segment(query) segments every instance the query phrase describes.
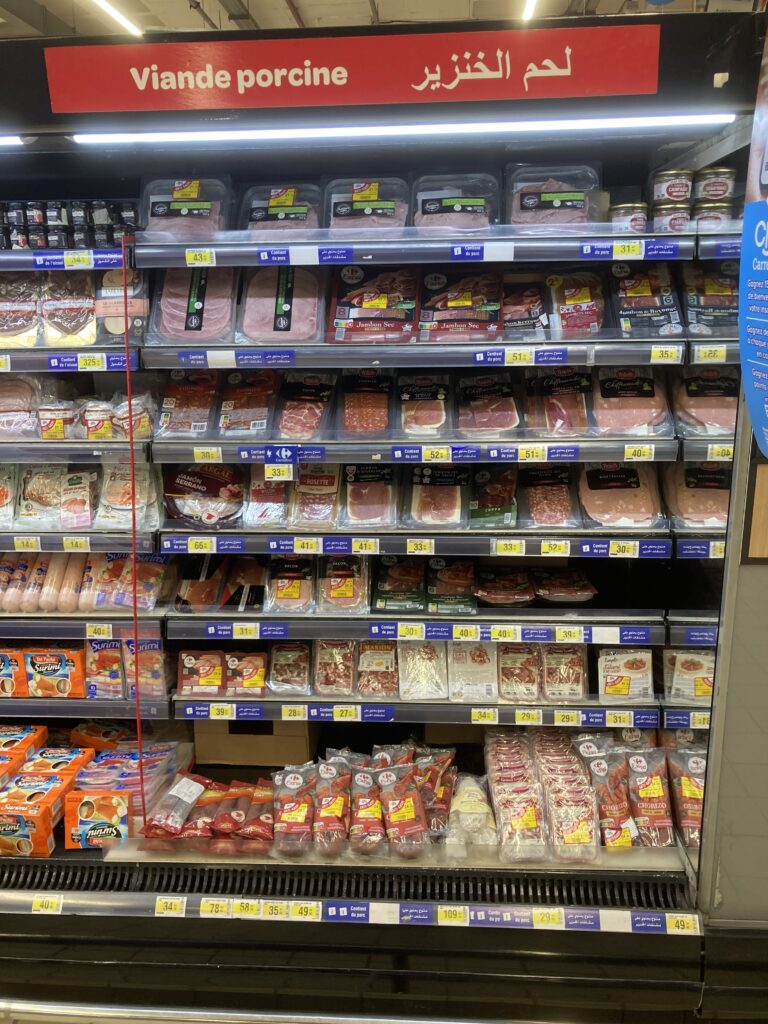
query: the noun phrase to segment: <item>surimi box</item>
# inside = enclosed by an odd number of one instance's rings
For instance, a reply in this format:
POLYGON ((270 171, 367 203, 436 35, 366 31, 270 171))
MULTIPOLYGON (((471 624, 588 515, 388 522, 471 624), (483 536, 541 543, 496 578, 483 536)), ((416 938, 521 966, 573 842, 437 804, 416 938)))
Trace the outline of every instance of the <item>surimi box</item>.
POLYGON ((21 771, 26 757, 26 751, 15 751, 2 754, 0 754, 0 790, 4 789, 13 777, 21 771))
POLYGON ((12 754, 23 753, 29 756, 29 752, 36 750, 43 746, 48 736, 48 730, 46 726, 20 726, 2 725, 0 729, 0 754, 12 754))
POLYGON ((25 665, 22 651, 10 648, 0 650, 0 698, 13 697, 24 697, 29 695, 25 665))
POLYGON ((53 826, 62 818, 64 797, 74 784, 74 775, 20 773, 12 778, 6 789, 0 792, 0 814, 10 805, 25 807, 35 806, 49 808, 53 826))
POLYGON ((55 845, 50 808, 41 806, 26 806, 10 804, 0 804, 0 857, 49 857, 53 852, 55 845))
POLYGON ((45 774, 74 774, 95 758, 95 750, 77 747, 44 747, 32 753, 19 770, 24 773, 45 774))
POLYGON ((65 849, 92 849, 99 848, 111 842, 127 839, 133 835, 133 794, 123 790, 73 790, 67 794, 65 804, 65 849))

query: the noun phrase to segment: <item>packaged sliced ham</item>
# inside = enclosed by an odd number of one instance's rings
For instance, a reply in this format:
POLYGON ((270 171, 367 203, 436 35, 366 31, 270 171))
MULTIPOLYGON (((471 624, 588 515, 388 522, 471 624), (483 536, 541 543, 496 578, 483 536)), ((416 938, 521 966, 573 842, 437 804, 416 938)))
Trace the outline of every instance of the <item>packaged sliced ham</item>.
POLYGON ((397 397, 399 402, 398 425, 404 436, 411 437, 438 438, 451 430, 452 420, 449 398, 450 379, 447 374, 431 374, 424 373, 415 375, 399 375, 397 383, 397 397))
POLYGON ((529 604, 534 600, 534 591, 529 577, 526 572, 507 568, 502 566, 480 566, 476 572, 475 594, 481 606, 502 607, 517 607, 529 604))
POLYGON ((308 343, 321 340, 325 329, 324 280, 317 269, 310 267, 276 266, 256 268, 247 275, 244 285, 238 315, 236 341, 240 344, 285 344, 308 343))
POLYGON ((425 579, 426 565, 424 559, 416 557, 403 558, 387 555, 380 558, 377 564, 371 608, 372 611, 423 613, 426 611, 426 598, 425 579))
POLYGON ((266 691, 268 660, 268 655, 266 651, 251 651, 247 652, 225 651, 225 687, 227 697, 244 696, 252 698, 260 698, 266 696, 266 691))
POLYGON ((656 465, 619 463, 587 463, 582 467, 579 485, 579 495, 585 520, 589 525, 632 528, 664 526, 665 520, 661 507, 656 465))
POLYGON ((444 641, 398 641, 399 681, 400 699, 414 701, 443 700, 448 697, 446 646, 444 641))
POLYGON ((397 655, 397 645, 395 641, 383 640, 359 641, 357 668, 357 695, 367 700, 381 700, 397 698, 399 694, 397 655))
POLYGON ((337 464, 325 463, 299 463, 293 490, 289 518, 289 525, 301 529, 333 529, 337 523, 339 508, 339 488, 342 467, 337 464))
POLYGON ((273 556, 270 561, 269 574, 264 610, 266 614, 285 615, 298 615, 311 613, 316 610, 315 589, 315 559, 298 556, 273 556))
POLYGON ((158 491, 156 479, 156 471, 150 466, 136 465, 132 480, 130 465, 115 464, 105 467, 97 511, 93 521, 94 529, 106 529, 131 530, 133 521, 132 509, 135 505, 135 516, 137 529, 153 530, 159 527, 158 491))
POLYGON ((532 571, 532 581, 535 595, 537 599, 553 604, 572 604, 588 602, 598 591, 580 570, 563 569, 555 570, 537 570, 532 571))
MULTIPOLYGON (((37 438, 41 436, 41 426, 38 417, 42 399, 38 382, 29 375, 3 374, 0 384, 0 437, 4 440, 21 440, 25 438, 37 438)), ((74 430, 67 435, 74 438, 74 430)))
POLYGON ((369 610, 369 596, 368 562, 362 557, 355 555, 339 555, 337 556, 323 556, 319 563, 318 588, 318 608, 321 614, 334 615, 367 614, 369 610))
POLYGON ((598 686, 601 703, 649 703, 654 700, 653 677, 653 658, 652 651, 621 647, 612 649, 602 648, 598 658, 598 686))
POLYGON ((345 527, 354 528, 393 527, 397 525, 397 500, 398 494, 396 470, 394 466, 384 465, 357 464, 344 466, 341 486, 342 498, 341 521, 345 527))
POLYGON ((713 650, 703 649, 673 649, 665 649, 663 655, 665 700, 672 703, 702 705, 708 706, 712 702, 714 684, 715 656, 713 650))
POLYGON ((270 653, 268 688, 271 693, 283 696, 308 696, 311 692, 311 656, 309 643, 298 641, 282 641, 273 643, 270 653))
POLYGON ((413 268, 407 265, 402 267, 346 266, 335 273, 329 312, 329 332, 334 331, 334 341, 361 344, 384 342, 407 342, 415 338, 417 329, 417 314, 419 298, 419 280, 413 268))
POLYGON ((497 647, 496 643, 451 641, 448 646, 448 679, 449 699, 453 702, 497 702, 499 695, 497 680, 497 647))
POLYGON ((237 466, 195 463, 187 466, 165 466, 163 474, 164 502, 167 514, 171 519, 180 520, 193 526, 208 529, 226 528, 239 521, 243 511, 243 471, 237 466))
POLYGON ((66 465, 40 464, 26 468, 21 476, 16 505, 16 525, 23 530, 68 530, 88 528, 94 523, 97 473, 90 470, 70 471, 66 465))
POLYGON ((0 345, 4 348, 31 348, 38 344, 40 329, 39 305, 41 294, 41 276, 37 273, 12 272, 0 274, 0 345))
POLYGON ((392 766, 370 772, 379 787, 385 828, 392 853, 404 859, 413 859, 423 853, 430 844, 430 836, 422 800, 417 783, 417 765, 409 764, 392 766))
POLYGON ((739 265, 737 261, 693 263, 682 262, 682 299, 688 331, 698 337, 720 336, 734 336, 738 329, 738 315, 739 265))
POLYGON ((646 847, 665 847, 674 846, 675 842, 673 829, 668 779, 666 772, 666 758, 663 750, 652 750, 641 753, 633 753, 628 756, 630 811, 639 831, 640 845, 646 847))
POLYGON ((204 436, 212 425, 218 382, 218 374, 214 371, 195 371, 173 370, 169 376, 162 402, 156 438, 198 438, 204 436))
POLYGON ((531 233, 546 233, 562 225, 578 225, 597 220, 596 193, 600 185, 596 170, 586 165, 563 166, 559 165, 540 166, 521 164, 513 164, 505 168, 505 186, 508 222, 517 225, 531 233))
POLYGON ((218 343, 225 344, 233 340, 236 292, 234 270, 227 267, 203 267, 190 270, 181 268, 166 270, 154 301, 147 340, 149 344, 192 345, 218 343))
POLYGON ((676 462, 667 464, 662 469, 662 479, 664 499, 674 527, 686 529, 713 529, 724 530, 727 524, 732 474, 731 465, 721 462, 683 463, 676 462))
POLYGON ((386 833, 384 825, 380 786, 373 772, 365 769, 352 771, 351 792, 351 815, 349 833, 350 846, 355 855, 368 856, 382 852, 386 847, 386 833))
POLYGON ((594 335, 606 325, 606 296, 603 280, 598 274, 588 271, 564 271, 560 274, 554 274, 548 277, 546 283, 548 287, 548 313, 552 336, 560 338, 579 337, 594 335))
POLYGON ((666 755, 675 821, 679 833, 684 846, 688 848, 700 848, 706 771, 707 765, 706 756, 692 753, 668 751, 666 755))
POLYGON ((539 647, 534 645, 502 643, 497 645, 499 700, 508 703, 535 703, 540 700, 541 690, 541 664, 539 647))
POLYGON ((547 527, 565 528, 582 526, 582 519, 570 468, 554 465, 522 468, 518 477, 519 524, 524 527, 536 528, 547 527))
POLYGON ((463 343, 474 340, 493 339, 501 334, 502 274, 500 270, 481 264, 480 270, 473 266, 445 267, 426 269, 421 277, 421 301, 419 313, 419 340, 432 343, 453 341, 463 343))
POLYGON ((681 311, 669 265, 662 263, 639 264, 617 263, 611 267, 612 294, 616 321, 623 338, 682 337, 684 330, 681 311))
POLYGON ((344 372, 342 378, 342 386, 338 412, 337 427, 339 436, 354 439, 368 438, 377 439, 387 435, 391 424, 391 407, 394 383, 392 371, 369 368, 362 368, 358 370, 344 372))
POLYGON ((292 489, 292 485, 283 481, 265 479, 264 465, 253 463, 250 468, 250 477, 247 495, 243 512, 243 526, 259 529, 269 529, 286 526, 288 521, 289 502, 292 489))
POLYGON ((582 645, 544 644, 541 649, 543 689, 542 694, 545 701, 552 703, 582 701, 587 693, 587 673, 586 650, 582 645))
POLYGON ((276 437, 287 440, 314 440, 323 435, 331 412, 337 377, 332 373, 320 373, 313 371, 289 371, 284 377, 278 403, 276 422, 276 437))
POLYGON ((455 529, 466 525, 467 519, 468 490, 470 471, 464 467, 423 465, 413 467, 410 477, 410 487, 405 489, 400 519, 402 524, 412 527, 434 529, 438 528, 455 529))
POLYGON ((315 793, 315 812, 313 826, 313 842, 316 851, 323 857, 338 857, 344 852, 347 843, 351 812, 351 786, 352 774, 351 767, 343 762, 332 762, 321 759, 318 763, 315 793))
POLYGON ((215 697, 223 691, 226 671, 224 654, 219 651, 181 651, 179 655, 178 668, 178 693, 187 696, 206 696, 215 697))
MULTIPOLYGON (((98 344, 124 344, 126 329, 126 317, 123 272, 122 268, 97 272, 95 309, 97 337, 98 344)), ((129 342, 142 345, 147 328, 150 310, 148 280, 142 272, 131 268, 126 268, 125 293, 127 297, 127 327, 129 342)))
POLYGON ((265 237, 275 233, 308 231, 318 228, 320 224, 322 193, 315 184, 296 184, 259 185, 249 188, 241 199, 238 227, 265 237))
POLYGON ((480 230, 498 222, 500 205, 498 181, 490 174, 475 174, 451 175, 447 174, 422 176, 414 183, 414 225, 422 228, 441 229, 451 231, 480 230))
POLYGON ((476 614, 477 602, 474 594, 475 580, 475 566, 473 560, 457 558, 451 559, 436 557, 429 560, 427 568, 427 610, 430 615, 448 615, 459 616, 476 614))
POLYGON ((408 186, 403 179, 389 177, 376 180, 358 181, 351 179, 335 179, 328 184, 325 191, 326 218, 328 226, 338 234, 373 229, 395 229, 405 226, 409 218, 409 201, 408 186))
POLYGON ((193 243, 212 239, 213 233, 226 229, 229 225, 228 219, 231 194, 228 179, 203 178, 199 179, 155 179, 143 183, 140 219, 148 235, 158 241, 184 241, 193 243))
POLYGON ((538 433, 581 436, 590 432, 587 398, 592 392, 592 372, 587 370, 562 366, 558 367, 541 367, 526 371, 526 426, 538 433))
POLYGON ((472 473, 469 507, 469 529, 501 529, 515 526, 517 519, 517 504, 515 495, 517 486, 517 466, 496 466, 488 463, 472 473))
POLYGON ((666 389, 660 377, 648 367, 599 367, 594 378, 592 396, 592 412, 596 430, 600 435, 623 436, 673 436, 674 424, 667 400, 666 389))
POLYGON ((511 374, 505 370, 492 373, 479 373, 458 378, 457 387, 457 425, 459 433, 468 437, 485 437, 502 438, 510 436, 521 422, 515 398, 515 391, 511 374))
POLYGON ((611 850, 620 850, 640 845, 638 829, 630 813, 627 758, 624 752, 608 751, 602 754, 585 758, 596 797, 601 834, 602 845, 611 850))
POLYGON ((502 319, 505 338, 518 338, 523 339, 544 337, 549 325, 549 319, 545 306, 545 293, 544 278, 528 274, 514 273, 505 273, 503 283, 502 319))
POLYGON ((684 437, 732 435, 735 431, 739 391, 739 368, 727 366, 685 366, 674 385, 673 398, 677 432, 684 437))
POLYGON ((282 856, 295 857, 304 856, 312 847, 312 835, 315 813, 315 788, 318 778, 317 768, 313 763, 301 766, 290 766, 281 771, 272 774, 274 789, 274 851, 282 856))
POLYGON ((218 432, 221 439, 237 438, 252 439, 266 436, 268 429, 271 425, 272 415, 281 381, 281 374, 271 369, 263 369, 252 371, 231 373, 227 376, 221 395, 218 413, 218 432))
POLYGON ((47 346, 68 346, 93 345, 96 341, 95 279, 92 271, 58 271, 45 274, 41 304, 43 342, 47 346))
POLYGON ((315 695, 352 696, 355 689, 355 671, 356 667, 355 642, 350 640, 315 640, 314 645, 314 691, 315 695))

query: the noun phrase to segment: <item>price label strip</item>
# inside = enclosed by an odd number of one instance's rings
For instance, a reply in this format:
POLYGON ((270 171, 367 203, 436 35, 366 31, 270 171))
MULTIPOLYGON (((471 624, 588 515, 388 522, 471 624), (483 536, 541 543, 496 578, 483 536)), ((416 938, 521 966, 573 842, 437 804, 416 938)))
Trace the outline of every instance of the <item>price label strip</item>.
POLYGON ((199 916, 202 918, 232 918, 232 902, 230 899, 222 898, 203 897, 200 902, 199 916))
POLYGON ((187 900, 187 896, 157 896, 155 902, 154 917, 185 917, 186 913, 187 900))
POLYGON ((214 249, 206 247, 200 247, 196 248, 187 248, 185 251, 185 262, 188 267, 205 267, 216 266, 216 254, 214 249))
POLYGON ((499 712, 497 708, 482 708, 472 708, 470 714, 470 720, 471 724, 488 725, 494 725, 498 724, 499 718, 499 712))
POLYGON ((61 915, 63 909, 64 897, 62 894, 39 893, 32 897, 31 912, 37 914, 61 915))

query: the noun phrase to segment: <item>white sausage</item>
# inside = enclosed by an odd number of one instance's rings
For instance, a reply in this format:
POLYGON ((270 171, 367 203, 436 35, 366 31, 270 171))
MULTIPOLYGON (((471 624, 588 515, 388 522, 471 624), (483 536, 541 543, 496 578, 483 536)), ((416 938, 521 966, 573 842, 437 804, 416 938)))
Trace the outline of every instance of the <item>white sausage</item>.
POLYGON ((47 553, 41 553, 35 565, 34 571, 30 573, 27 584, 21 597, 20 610, 26 613, 32 613, 37 611, 41 594, 46 581, 52 556, 47 553))
POLYGON ((96 591, 95 586, 95 579, 100 573, 106 561, 106 554, 89 554, 84 569, 77 608, 82 612, 94 611, 95 606, 96 591))
POLYGON ((57 607, 60 612, 69 613, 75 612, 78 608, 78 603, 86 562, 89 557, 85 554, 72 554, 67 564, 65 574, 57 595, 57 607))
POLYGON ((66 551, 55 554, 51 557, 45 582, 39 597, 39 609, 46 612, 52 612, 56 610, 59 593, 70 556, 66 551))
POLYGON ((12 577, 19 558, 19 554, 15 552, 4 553, 0 562, 0 598, 4 593, 12 577))
POLYGON ((3 596, 2 607, 4 611, 13 613, 19 611, 22 593, 25 588, 29 578, 34 570, 38 558, 37 554, 27 555, 22 554, 19 558, 12 578, 3 596))

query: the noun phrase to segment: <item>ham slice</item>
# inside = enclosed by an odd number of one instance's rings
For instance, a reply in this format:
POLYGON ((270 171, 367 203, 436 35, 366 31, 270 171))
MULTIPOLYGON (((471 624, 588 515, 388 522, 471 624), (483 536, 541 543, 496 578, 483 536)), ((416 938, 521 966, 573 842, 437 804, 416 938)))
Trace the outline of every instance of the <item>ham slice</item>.
POLYGON ((604 526, 644 527, 653 525, 662 517, 656 467, 644 465, 633 466, 617 463, 586 464, 582 471, 579 484, 579 495, 585 514, 594 522, 604 526))
POLYGON ((664 386, 658 377, 653 377, 633 368, 601 368, 594 383, 593 394, 593 412, 597 428, 601 434, 643 436, 656 433, 656 429, 668 419, 669 411, 664 386))
POLYGON ((417 400, 402 402, 402 418, 403 430, 407 433, 437 433, 445 422, 445 403, 440 400, 417 400))
POLYGON ((727 525, 730 491, 730 468, 720 463, 702 463, 698 464, 670 463, 663 469, 663 485, 665 501, 671 514, 685 526, 724 529, 727 525))
POLYGON ((458 525, 461 521, 461 488, 457 486, 421 485, 413 485, 412 494, 411 513, 414 523, 439 526, 458 525))
POLYGON ((381 481, 349 483, 347 489, 347 516, 352 521, 364 524, 391 525, 392 489, 391 484, 381 481))
POLYGON ((674 393, 675 411, 684 429, 695 434, 733 434, 735 430, 738 402, 738 377, 731 367, 698 370, 700 381, 695 381, 693 374, 686 372, 676 383, 674 393))
POLYGON ((204 341, 225 340, 232 326, 234 277, 232 268, 217 268, 210 270, 199 270, 171 269, 166 272, 160 299, 160 317, 159 332, 168 337, 195 343, 204 341))
POLYGON ((246 339, 262 342, 283 342, 287 343, 312 340, 316 335, 321 312, 320 301, 320 286, 317 275, 310 270, 298 267, 270 267, 256 270, 250 278, 243 299, 244 307, 241 330, 246 339))

